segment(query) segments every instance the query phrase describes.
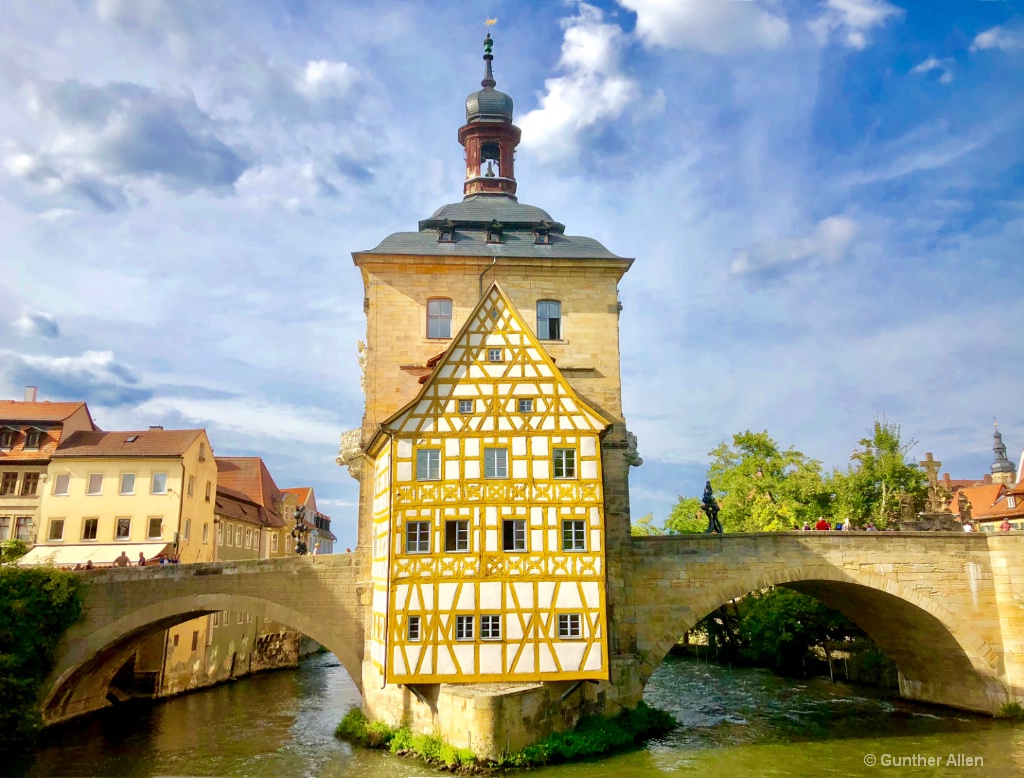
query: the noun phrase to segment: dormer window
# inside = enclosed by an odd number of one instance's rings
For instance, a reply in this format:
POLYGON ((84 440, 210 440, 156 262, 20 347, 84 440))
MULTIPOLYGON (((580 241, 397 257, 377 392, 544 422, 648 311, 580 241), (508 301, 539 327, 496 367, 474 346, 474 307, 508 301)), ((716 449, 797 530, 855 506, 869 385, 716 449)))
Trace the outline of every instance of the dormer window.
POLYGON ((502 243, 503 241, 502 235, 503 227, 497 220, 493 220, 486 228, 486 239, 487 243, 502 243))
POLYGON ((12 448, 15 434, 15 430, 11 428, 5 427, 0 429, 0 449, 8 449, 12 448))
POLYGON ((450 220, 446 219, 438 228, 438 242, 452 243, 455 242, 455 232, 454 225, 450 220))
POLYGON ((542 220, 534 230, 535 244, 542 245, 549 245, 551 242, 550 236, 551 226, 546 220, 542 220))
POLYGON ((25 450, 38 450, 40 447, 40 442, 42 433, 39 429, 29 428, 26 432, 25 450))

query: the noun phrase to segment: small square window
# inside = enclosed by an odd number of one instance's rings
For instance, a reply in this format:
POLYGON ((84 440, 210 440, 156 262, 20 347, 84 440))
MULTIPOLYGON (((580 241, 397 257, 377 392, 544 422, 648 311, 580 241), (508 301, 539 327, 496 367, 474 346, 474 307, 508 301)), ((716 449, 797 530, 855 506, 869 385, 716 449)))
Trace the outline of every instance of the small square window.
POLYGON ((440 449, 417 449, 416 472, 416 476, 417 480, 440 480, 440 449))
POLYGON ((507 449, 503 448, 484 448, 484 471, 485 478, 503 479, 508 477, 508 468, 507 464, 508 454, 507 449))
POLYGON ((553 448, 553 474, 555 478, 576 478, 576 453, 575 449, 567 448, 553 448))
POLYGON ((430 547, 430 522, 426 521, 419 522, 408 522, 406 525, 406 553, 429 553, 430 547))
POLYGON ((526 551, 526 524, 525 520, 503 520, 503 550, 507 552, 519 552, 526 551))
POLYGON ((408 616, 408 626, 407 637, 408 641, 419 641, 421 638, 421 616, 408 616))
POLYGON ((473 627, 474 617, 470 615, 456 617, 456 640, 473 640, 474 636, 474 632, 473 627))
POLYGON ((464 552, 469 551, 469 520, 454 520, 445 522, 445 552, 464 552))
POLYGON ((518 413, 533 413, 533 398, 527 399, 518 399, 518 413))
POLYGON ((93 496, 102 494, 102 484, 103 478, 102 474, 95 473, 93 474, 89 474, 88 478, 86 494, 93 496))
POLYGON ((130 537, 131 518, 117 518, 115 521, 115 540, 128 540, 130 537))
POLYGON ((581 626, 581 614, 558 614, 558 620, 559 638, 566 639, 577 639, 582 637, 581 626))
POLYGON ((473 400, 460 399, 458 402, 458 412, 461 414, 469 414, 473 413, 473 400))
POLYGON ((562 551, 586 551, 586 522, 583 520, 567 520, 562 522, 562 551))
POLYGON ((499 348, 492 348, 488 350, 488 362, 495 363, 503 363, 503 350, 499 348))
POLYGON ((152 474, 151 485, 151 494, 166 494, 167 490, 167 474, 163 472, 155 472, 152 474))
POLYGON ((482 640, 501 640, 501 616, 494 614, 480 615, 480 636, 482 640))
POLYGON ((162 535, 162 518, 158 517, 153 517, 148 520, 147 538, 152 539, 159 539, 162 535))
POLYGON ((134 495, 135 473, 124 473, 121 475, 120 488, 120 495, 134 495))
POLYGON ((64 519, 51 519, 49 525, 48 540, 53 541, 63 541, 64 525, 64 519))
POLYGON ((70 474, 60 474, 54 478, 53 494, 57 496, 66 496, 69 492, 70 474))
POLYGON ((82 540, 96 540, 98 529, 98 518, 87 518, 83 520, 83 527, 82 540))

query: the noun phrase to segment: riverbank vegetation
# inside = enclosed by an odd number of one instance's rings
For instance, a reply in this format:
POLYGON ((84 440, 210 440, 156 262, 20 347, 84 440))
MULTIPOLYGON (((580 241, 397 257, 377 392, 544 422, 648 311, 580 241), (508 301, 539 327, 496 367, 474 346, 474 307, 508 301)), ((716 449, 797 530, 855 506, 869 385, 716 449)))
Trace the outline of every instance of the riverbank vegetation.
POLYGON ((39 696, 42 685, 52 669, 57 645, 65 631, 81 617, 82 607, 79 576, 49 567, 23 569, 3 563, 0 567, 0 753, 8 753, 26 749, 33 744, 41 723, 39 696))
POLYGON ((395 754, 416 757, 430 764, 457 772, 474 773, 505 767, 531 767, 580 760, 640 744, 651 738, 659 736, 679 725, 670 714, 641 702, 635 709, 625 709, 614 717, 584 716, 572 731, 552 734, 521 750, 506 754, 494 762, 478 759, 472 751, 455 747, 436 736, 414 734, 407 727, 395 728, 379 721, 369 721, 357 707, 350 710, 338 725, 336 736, 371 748, 386 749, 395 754))

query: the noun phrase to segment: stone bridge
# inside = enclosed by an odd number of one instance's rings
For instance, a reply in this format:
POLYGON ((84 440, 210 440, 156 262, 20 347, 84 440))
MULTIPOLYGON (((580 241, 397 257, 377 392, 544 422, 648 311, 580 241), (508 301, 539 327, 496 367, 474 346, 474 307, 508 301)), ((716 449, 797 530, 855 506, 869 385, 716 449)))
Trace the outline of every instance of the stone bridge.
MULTIPOLYGON (((774 584, 815 596, 840 611, 869 634, 899 667, 901 692, 906 698, 993 713, 1006 701, 1024 698, 1024 533, 886 533, 796 532, 749 535, 628 538, 608 548, 608 589, 613 681, 585 692, 593 701, 635 703, 648 679, 675 642, 707 614, 736 597, 774 584)), ((147 638, 175 624, 220 610, 246 611, 281 622, 317 640, 335 654, 356 683, 360 684, 368 587, 356 554, 101 571, 85 575, 85 618, 65 635, 42 701, 45 722, 53 723, 106 706, 107 687, 118 669, 147 638)))
POLYGON ((364 610, 359 603, 358 567, 354 554, 325 555, 201 564, 115 569, 83 573, 85 616, 62 638, 57 664, 48 681, 42 702, 44 722, 50 725, 106 706, 109 683, 120 667, 148 639, 174 625, 217 611, 247 612, 277 621, 313 638, 335 654, 357 685, 361 685, 361 663, 363 654, 364 610))
POLYGON ((992 713, 1007 701, 1024 698, 1024 533, 895 533, 794 532, 747 535, 636 537, 609 567, 613 652, 639 659, 639 681, 644 685, 673 644, 702 618, 734 598, 773 584, 811 595, 838 610, 864 630, 899 667, 901 693, 905 698, 992 713))

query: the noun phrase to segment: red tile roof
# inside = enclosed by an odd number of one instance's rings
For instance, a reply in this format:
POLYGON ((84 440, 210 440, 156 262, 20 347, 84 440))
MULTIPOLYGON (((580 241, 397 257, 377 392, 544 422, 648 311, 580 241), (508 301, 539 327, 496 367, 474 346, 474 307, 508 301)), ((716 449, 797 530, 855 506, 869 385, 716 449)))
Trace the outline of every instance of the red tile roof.
POLYGON ((249 498, 243 493, 231 488, 218 485, 215 506, 215 511, 218 516, 260 526, 277 527, 284 527, 284 522, 278 514, 267 510, 249 498))
POLYGON ((89 427, 97 431, 85 402, 31 402, 0 400, 0 428, 14 429, 15 433, 12 447, 8 449, 0 449, 0 462, 25 462, 48 461, 56 450, 65 432, 65 422, 83 410, 89 427), (38 429, 42 433, 38 449, 25 449, 28 428, 38 429))
POLYGON ((274 505, 273 495, 280 491, 261 457, 216 457, 218 472, 218 484, 242 493, 247 498, 272 512, 274 505))
POLYGON ((83 402, 31 402, 4 400, 0 400, 0 425, 10 421, 15 422, 53 422, 64 421, 80 409, 87 405, 83 402))
POLYGON ((298 505, 305 505, 309 498, 312 487, 295 487, 291 488, 285 488, 280 490, 283 492, 296 495, 298 505))
POLYGON ((998 511, 993 509, 1004 490, 1003 484, 987 484, 979 486, 967 487, 962 489, 951 499, 949 509, 956 516, 959 512, 959 494, 964 494, 970 502, 972 519, 984 520, 992 516, 998 511))
POLYGON ((76 457, 178 457, 183 455, 199 436, 204 434, 205 430, 201 429, 185 430, 150 430, 137 431, 76 432, 58 446, 53 454, 53 458, 76 457))

